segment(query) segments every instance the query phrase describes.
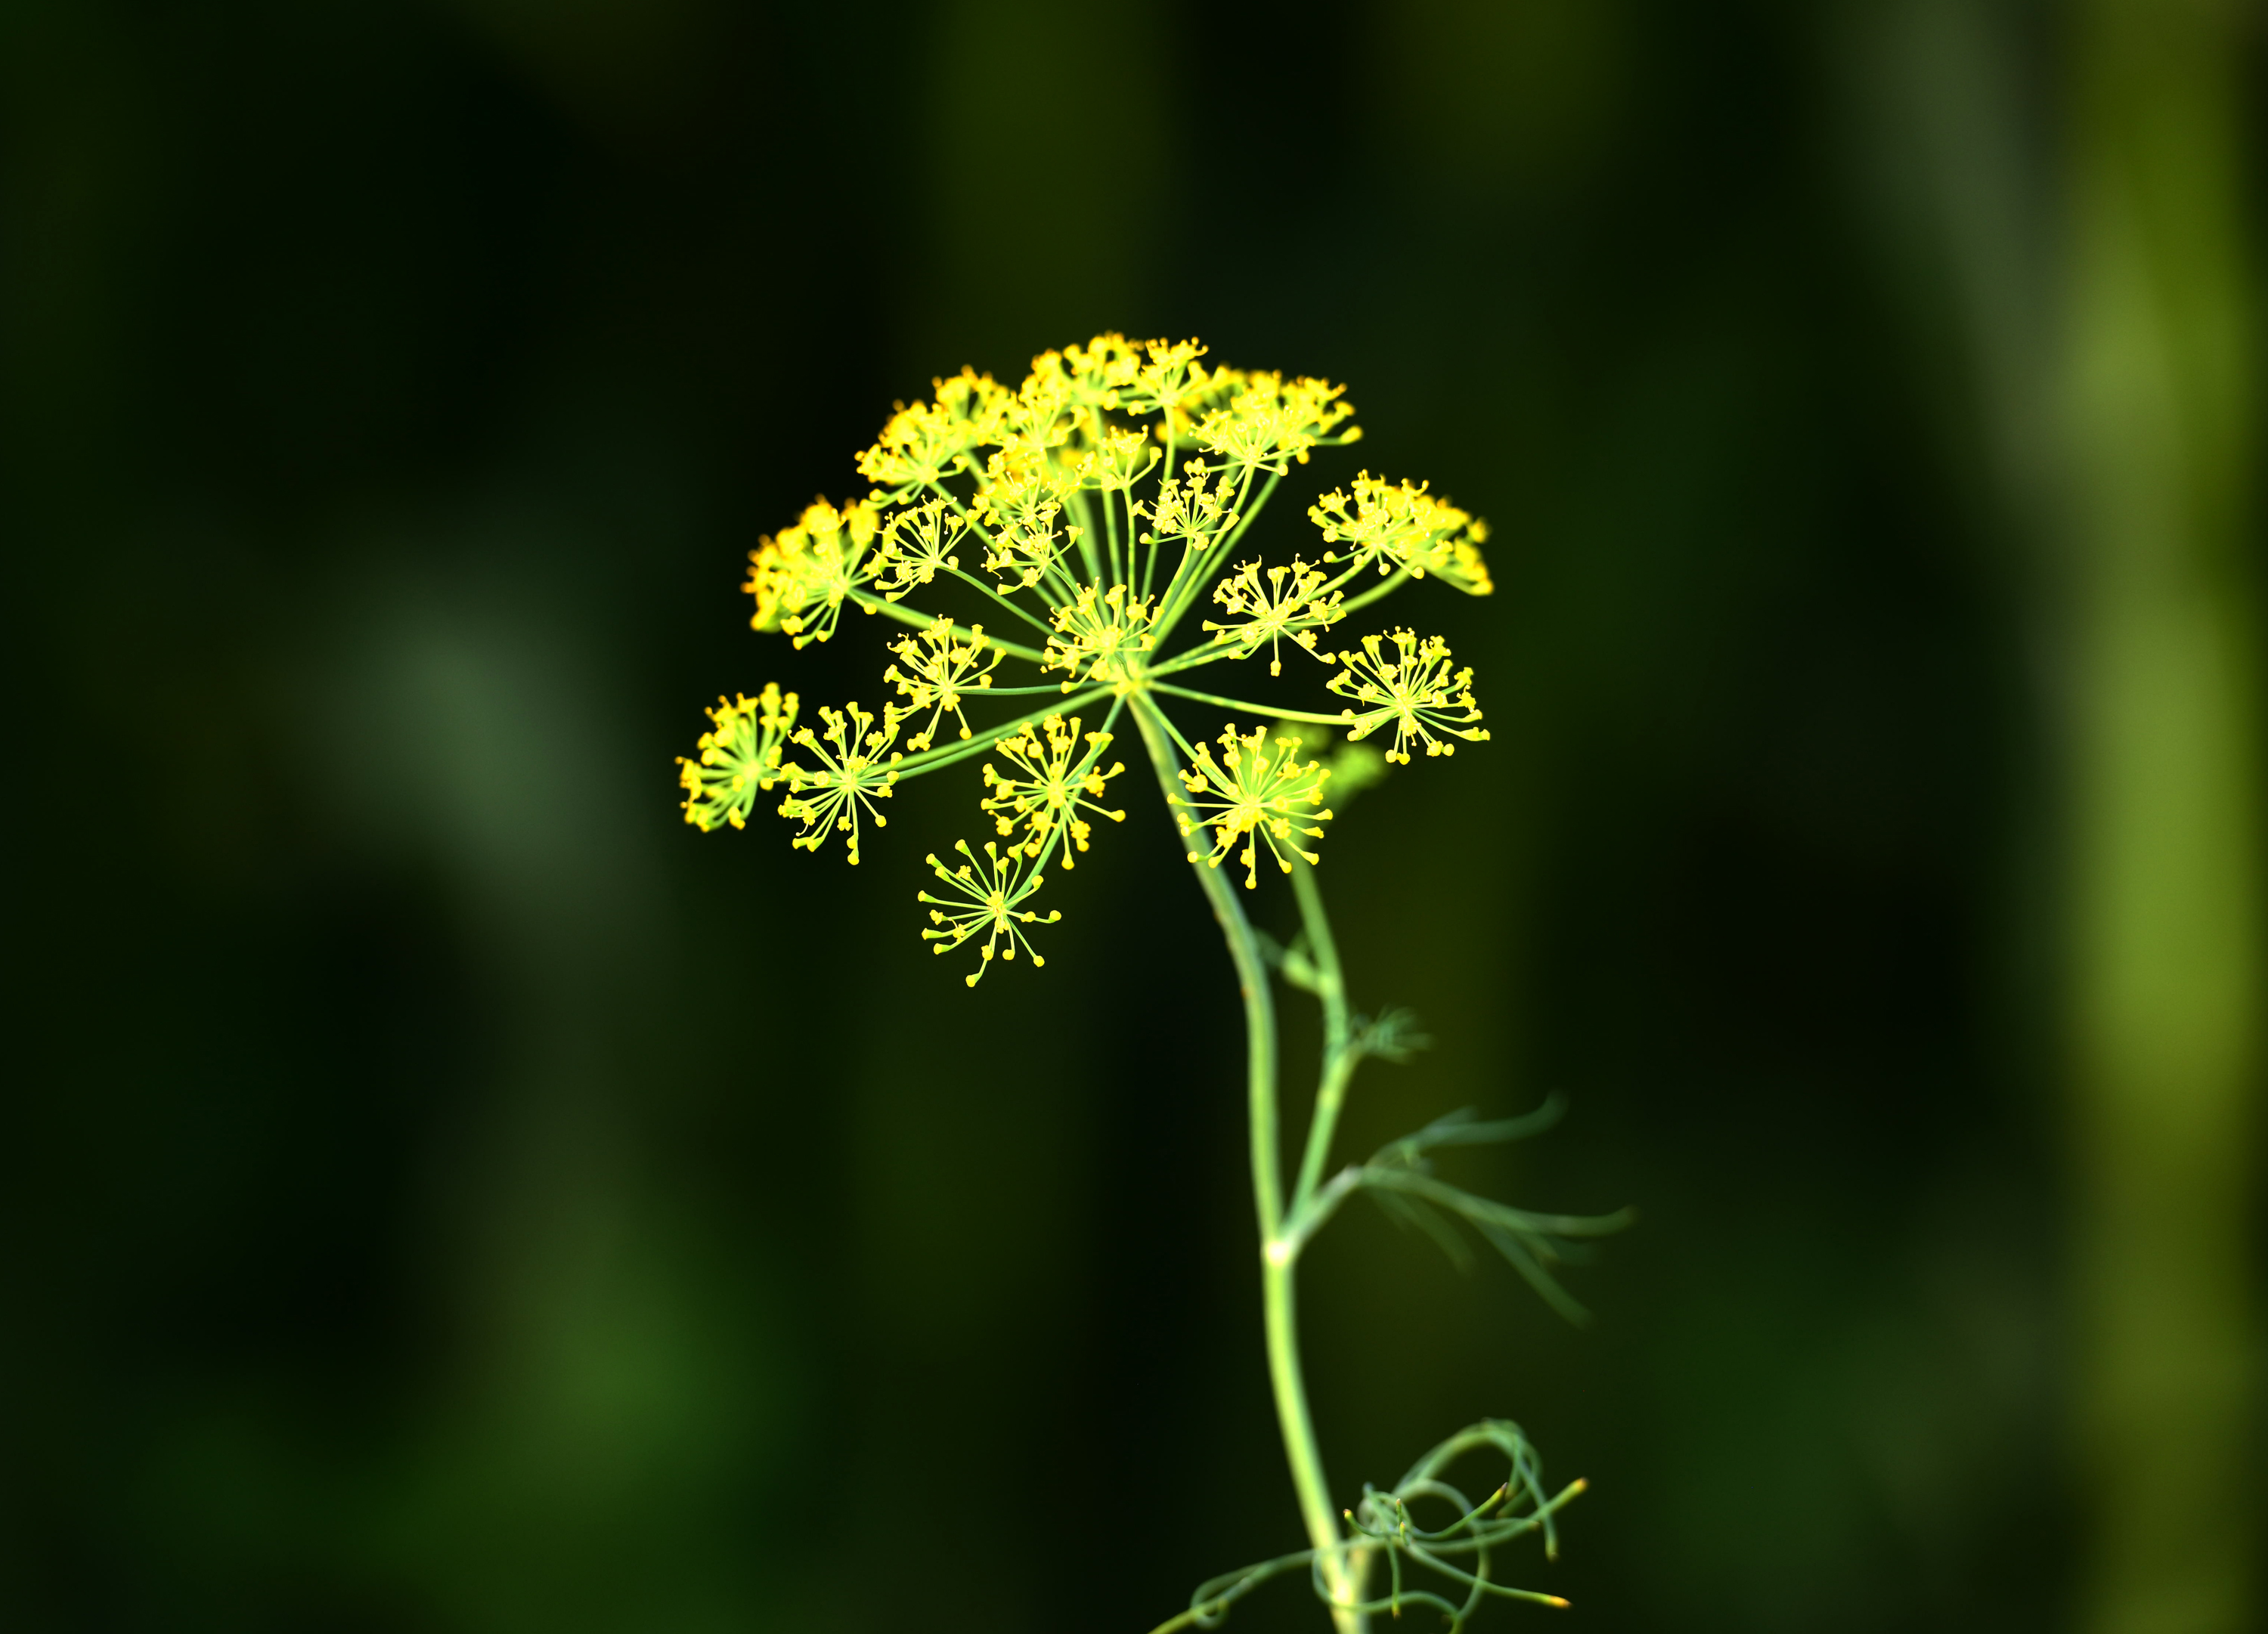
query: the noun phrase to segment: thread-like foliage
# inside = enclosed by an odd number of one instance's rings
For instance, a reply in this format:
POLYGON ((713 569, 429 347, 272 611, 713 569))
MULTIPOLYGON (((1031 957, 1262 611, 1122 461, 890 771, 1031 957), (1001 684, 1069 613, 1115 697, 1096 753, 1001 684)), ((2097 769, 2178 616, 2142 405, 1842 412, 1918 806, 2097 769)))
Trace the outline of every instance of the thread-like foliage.
POLYGON ((1362 1616, 1429 1608, 1444 1615, 1449 1634, 1459 1634, 1479 1607, 1492 1597, 1565 1608, 1565 1599, 1499 1581, 1492 1575, 1495 1550, 1540 1535, 1547 1559, 1557 1559, 1556 1513, 1586 1489, 1580 1479, 1547 1496, 1538 1456, 1517 1424, 1487 1419, 1456 1433, 1429 1451, 1388 1490, 1366 1485, 1359 1505, 1345 1513, 1350 1535, 1329 1549, 1299 1550, 1222 1575, 1198 1586, 1186 1610, 1156 1627, 1151 1634, 1218 1626, 1237 1601, 1270 1579, 1306 1567, 1317 1595, 1341 1613, 1362 1616), (1446 1477, 1457 1461, 1486 1448, 1497 1452, 1508 1468, 1500 1482, 1476 1501, 1446 1477), (1335 1599, 1326 1563, 1338 1566, 1340 1580, 1363 1581, 1381 1559, 1387 1571, 1387 1592, 1369 1598, 1335 1599))

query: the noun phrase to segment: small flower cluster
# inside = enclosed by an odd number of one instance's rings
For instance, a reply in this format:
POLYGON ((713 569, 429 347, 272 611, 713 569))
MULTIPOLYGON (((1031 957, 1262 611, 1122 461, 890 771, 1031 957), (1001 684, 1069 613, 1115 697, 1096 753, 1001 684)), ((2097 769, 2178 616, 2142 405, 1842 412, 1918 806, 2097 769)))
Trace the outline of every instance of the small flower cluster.
POLYGON ((1012 848, 1036 859, 1047 856, 1060 836, 1071 842, 1061 851, 1064 869, 1075 867, 1071 850, 1086 851, 1093 825, 1078 814, 1082 809, 1122 822, 1125 812, 1098 805, 1108 780, 1124 770, 1119 762, 1106 772, 1097 769, 1101 752, 1113 740, 1108 732, 1088 732, 1081 740, 1080 719, 1048 716, 1038 732, 1028 723, 1016 734, 998 740, 997 750, 1012 769, 1005 774, 989 762, 982 770, 988 793, 980 808, 994 815, 999 836, 1010 836, 1022 824, 1026 835, 1012 848))
POLYGON ((800 702, 797 694, 783 694, 777 684, 767 684, 758 700, 740 696, 709 711, 713 729, 697 740, 697 759, 680 761, 687 819, 705 832, 725 823, 740 828, 757 793, 767 792, 786 775, 782 766, 782 747, 794 725, 800 702))
POLYGON ((1374 634, 1362 637, 1359 649, 1336 655, 1342 668, 1327 681, 1328 689, 1353 700, 1357 707, 1344 711, 1350 740, 1359 740, 1390 722, 1395 728, 1395 745, 1385 753, 1387 761, 1410 764, 1410 742, 1420 741, 1427 756, 1454 754, 1455 744, 1443 740, 1487 740, 1488 732, 1476 725, 1483 717, 1472 696, 1470 667, 1451 670, 1449 648, 1439 637, 1421 639, 1405 627, 1391 631, 1394 653, 1383 653, 1387 638, 1374 634))
POLYGON ((1375 563, 1381 576, 1398 569, 1421 579, 1430 572, 1467 593, 1487 595, 1493 590, 1480 549, 1487 536, 1486 524, 1462 510, 1431 496, 1424 484, 1389 484, 1366 473, 1358 475, 1348 492, 1336 489, 1319 499, 1308 512, 1327 542, 1346 547, 1324 557, 1330 563, 1375 563))
MULTIPOLYGON (((1279 868, 1287 873, 1292 866, 1284 851, 1292 850, 1311 864, 1320 860, 1316 853, 1300 847, 1294 835, 1319 839, 1332 812, 1321 808, 1323 785, 1332 772, 1316 762, 1300 762, 1298 737, 1270 738, 1264 726, 1241 736, 1232 725, 1219 735, 1223 753, 1217 762, 1209 743, 1197 744, 1192 766, 1180 773, 1187 795, 1175 799, 1181 831, 1186 838, 1200 829, 1211 829, 1211 852, 1204 860, 1215 868, 1243 840, 1237 859, 1245 868, 1247 888, 1256 886, 1257 844, 1264 841, 1279 868)), ((1198 861, 1202 853, 1191 850, 1188 860, 1198 861)))
POLYGON ((1342 621, 1411 581, 1430 578, 1469 594, 1490 594, 1482 522, 1418 485, 1361 475, 1309 505, 1321 548, 1272 564, 1242 552, 1251 526, 1293 467, 1361 436, 1339 385, 1211 364, 1203 346, 1103 336, 1041 355, 1013 388, 968 369, 895 411, 856 464, 870 491, 839 506, 821 498, 751 554, 753 627, 787 634, 796 648, 836 637, 846 606, 901 624, 881 678, 897 695, 877 713, 852 703, 799 725, 799 699, 776 688, 719 704, 681 775, 686 819, 699 828, 742 827, 757 795, 783 788, 779 813, 802 825, 792 843, 813 851, 840 833, 851 862, 899 781, 983 755, 980 808, 998 831, 979 852, 961 843, 954 865, 929 858, 944 896, 921 892, 939 953, 982 938, 977 972, 1031 949, 1024 928, 1057 920, 1027 906, 1057 857, 1067 870, 1091 846, 1096 818, 1124 818, 1101 802, 1122 764, 1102 765, 1123 715, 1139 730, 1193 859, 1216 867, 1233 857, 1252 887, 1263 848, 1280 870, 1316 860, 1330 769, 1264 724, 1193 743, 1168 710, 1191 706, 1343 732, 1351 743, 1393 726, 1395 763, 1486 739, 1469 668, 1454 668, 1446 642, 1401 629, 1330 644, 1342 621), (1192 671, 1267 652, 1270 677, 1282 677, 1286 646, 1324 665, 1336 714, 1250 702, 1190 689, 1192 671), (970 706, 1020 698, 1036 707, 991 724, 971 723, 970 706), (914 594, 954 597, 981 613, 981 622, 912 605, 914 594), (1214 611, 1178 650, 1173 638, 1198 607, 1214 611), (1007 660, 1028 668, 1028 682, 995 684, 1007 660))

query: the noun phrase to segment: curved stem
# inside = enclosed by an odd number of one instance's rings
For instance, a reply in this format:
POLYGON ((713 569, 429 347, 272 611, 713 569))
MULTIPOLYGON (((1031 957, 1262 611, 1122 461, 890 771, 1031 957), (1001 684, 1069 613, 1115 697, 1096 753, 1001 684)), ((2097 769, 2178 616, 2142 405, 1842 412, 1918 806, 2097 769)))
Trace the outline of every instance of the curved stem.
POLYGON ((1103 567, 1095 545, 1092 519, 1084 489, 1073 489, 1069 497, 1071 512, 1079 530, 1076 546, 1090 582, 1099 585, 1105 582, 1103 567))
MULTIPOLYGON (((1112 579, 1116 582, 1129 583, 1133 579, 1131 552, 1130 548, 1122 565, 1117 512, 1113 502, 1111 489, 1100 490, 1099 505, 1104 516, 1106 533, 1106 555, 1109 563, 1112 579)), ((1130 548, 1132 541, 1130 534, 1128 541, 1130 548)))
MULTIPOLYGON (((1281 1240, 1284 1207, 1278 1108, 1277 1030, 1272 993, 1264 956, 1229 880, 1200 858, 1191 865, 1219 924, 1240 981, 1248 1030, 1248 1098, 1252 1181, 1263 1252, 1263 1321, 1270 1382, 1295 1492, 1310 1542, 1321 1557, 1335 1603, 1353 1601, 1359 1579, 1338 1556, 1343 1540, 1331 1502, 1307 1396, 1299 1350, 1295 1276, 1297 1253, 1281 1240)), ((1133 711, 1155 773, 1171 806, 1177 800, 1178 772, 1167 736, 1167 724, 1152 699, 1137 696, 1133 711)), ((1367 1618, 1348 1606, 1335 1604, 1333 1616, 1340 1634, 1363 1634, 1367 1618)))
POLYGON ((990 598, 995 603, 1041 632, 1043 637, 1053 635, 1050 627, 1035 615, 997 588, 959 568, 948 564, 946 570, 990 598))
POLYGON ((1276 718, 1307 722, 1339 727, 1347 725, 1346 717, 1280 708, 1189 689, 1152 680, 1150 689, 1238 711, 1242 711, 1276 718))
MULTIPOLYGON (((1405 565, 1388 574, 1383 573, 1381 563, 1381 583, 1342 603, 1337 611, 1340 619, 1392 593, 1411 580, 1413 575, 1405 565)), ((1322 586, 1317 594, 1324 597, 1360 578, 1372 563, 1368 559, 1358 558, 1352 565, 1322 586)))
MULTIPOLYGON (((1193 867, 1220 925, 1240 982, 1248 1026, 1248 1102, 1252 1142, 1250 1161, 1256 1212, 1263 1242, 1273 1241, 1283 1218, 1282 1174, 1277 1093, 1278 1049, 1273 997, 1264 957, 1231 884, 1219 871, 1199 860, 1193 867)), ((1138 697, 1134 714, 1152 766, 1170 806, 1178 809, 1181 798, 1179 771, 1167 738, 1173 730, 1152 701, 1138 697)))
POLYGON ((1256 500, 1250 497, 1253 470, 1248 467, 1240 484, 1236 504, 1237 520, 1210 542, 1197 557, 1186 557, 1167 588, 1154 627, 1156 638, 1161 643, 1195 601, 1198 592, 1216 577, 1220 567, 1264 507, 1280 481, 1283 473, 1271 471, 1256 500))
MULTIPOLYGON (((895 768, 901 781, 937 770, 986 751, 995 743, 1027 725, 1037 724, 1050 715, 1063 713, 1110 695, 1106 688, 1094 688, 1070 696, 1061 696, 1048 707, 976 732, 968 738, 906 755, 895 768)), ((982 692, 971 692, 969 698, 982 697, 982 692)))
MULTIPOLYGON (((849 593, 849 598, 871 614, 879 614, 913 629, 925 630, 936 622, 935 617, 854 586, 849 593)), ((1035 664, 1044 664, 1046 656, 1042 651, 988 634, 985 637, 985 645, 1035 664)))
POLYGON ((1344 602, 1339 609, 1342 618, 1392 593, 1413 578, 1408 568, 1403 567, 1386 578, 1384 582, 1344 602))
POLYGON ((1153 681, 1159 676, 1218 662, 1233 660, 1237 656, 1233 647, 1205 641, 1197 645, 1185 649, 1150 667, 1148 673, 1153 681))
MULTIPOLYGON (((1153 532, 1145 548, 1140 593, 1146 599, 1151 593, 1159 550, 1159 541, 1153 532)), ((1137 509, 1130 484, 1123 495, 1128 513, 1126 525, 1130 561, 1137 541, 1142 537, 1137 509)))
POLYGON ((1314 876, 1314 867, 1295 850, 1291 871, 1324 1019, 1323 1061, 1315 1104, 1292 1204, 1295 1213, 1304 1208, 1314 1194, 1326 1163, 1346 1090, 1357 1063, 1351 1047, 1351 1025, 1343 973, 1335 939, 1314 876))

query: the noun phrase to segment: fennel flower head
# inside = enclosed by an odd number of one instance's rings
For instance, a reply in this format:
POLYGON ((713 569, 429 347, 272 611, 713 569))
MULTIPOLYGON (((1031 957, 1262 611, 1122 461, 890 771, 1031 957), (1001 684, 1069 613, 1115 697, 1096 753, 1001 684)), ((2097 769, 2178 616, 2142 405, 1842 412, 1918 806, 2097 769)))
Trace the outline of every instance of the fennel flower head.
POLYGON ((1123 821, 1113 786, 1126 769, 1112 746, 1135 725, 1193 862, 1233 865, 1253 887, 1263 856, 1283 870, 1317 859, 1333 773, 1376 770, 1373 738, 1401 765, 1487 738, 1469 668, 1455 666, 1446 641, 1399 625, 1357 635, 1344 622, 1416 579, 1488 595, 1484 524, 1415 482, 1359 475, 1309 505, 1314 533, 1288 562, 1263 560, 1246 537, 1291 467, 1360 438, 1339 385, 1211 365, 1196 342, 1138 343, 1114 334, 1041 355, 1013 388, 967 369, 895 413, 855 464, 867 491, 838 505, 821 498, 751 554, 752 625, 801 647, 840 634, 846 608, 887 619, 878 705, 804 706, 777 684, 718 703, 693 757, 680 762, 685 819, 703 830, 743 826, 759 795, 777 795, 797 847, 816 851, 838 835, 852 865, 901 781, 971 761, 983 843, 931 856, 925 937, 940 954, 974 944, 973 987, 997 958, 1043 963, 1028 931, 1061 916, 1035 905, 1049 869, 1075 867, 1103 825, 1123 821), (1210 666, 1264 663, 1267 678, 1320 681, 1307 708, 1248 701, 1191 686, 1210 666), (1217 739, 1191 741, 1174 718, 1197 709, 1233 718, 1217 739), (1322 758, 1333 730, 1355 747, 1322 758))

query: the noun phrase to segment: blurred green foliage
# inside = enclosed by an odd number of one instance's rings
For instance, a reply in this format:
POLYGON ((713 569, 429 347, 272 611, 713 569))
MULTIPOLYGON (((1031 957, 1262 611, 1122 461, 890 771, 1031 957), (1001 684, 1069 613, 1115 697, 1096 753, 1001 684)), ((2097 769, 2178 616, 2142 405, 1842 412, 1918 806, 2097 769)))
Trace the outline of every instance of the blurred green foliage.
MULTIPOLYGON (((0 1615, 21 1629, 1043 1630, 1147 1626, 1212 1571, 1299 1542, 1264 1391, 1226 961, 1130 961, 1205 935, 1170 833, 1130 821, 1066 886, 1049 965, 966 990, 920 946, 913 895, 946 809, 917 788, 855 874, 766 828, 705 839, 678 822, 673 773, 706 700, 784 668, 731 593, 748 548, 823 488, 837 495, 891 402, 967 361, 999 372, 1094 328, 1205 336, 1221 357, 1348 380, 1373 470, 1418 471, 1491 522, 1498 594, 1439 615, 1486 681, 1493 740, 1429 780, 1388 778, 1340 826, 1328 866, 1359 1003, 1425 996, 1436 1049, 1358 1092, 1344 1145, 1363 1152, 1459 1104, 1502 1116, 1565 1091, 1566 1124, 1462 1176, 1546 1209, 1638 1204, 1646 1220, 1575 1283, 1597 1326, 1574 1333, 1491 1266, 1499 1299, 1446 1298, 1459 1273, 1359 1211, 1318 1245, 1306 1284, 1309 1363, 1329 1467, 1351 1487, 1484 1412, 1519 1418, 1585 1496, 1548 1582, 1588 1629, 2029 1629, 2067 1620, 2080 1546, 2065 1276, 2054 575, 2038 568, 2037 315, 2062 29, 2045 7, 1590 1, 738 7, 707 0, 167 4, 21 0, 0 17, 0 511, 12 755, 7 1416, 0 1615)), ((798 662, 808 694, 847 695, 873 654, 814 649, 798 662)), ((1240 1628, 1311 1626, 1292 1591, 1238 1608, 1240 1628)), ((2233 106, 2250 121, 2259 54, 2247 39, 2233 106)))

